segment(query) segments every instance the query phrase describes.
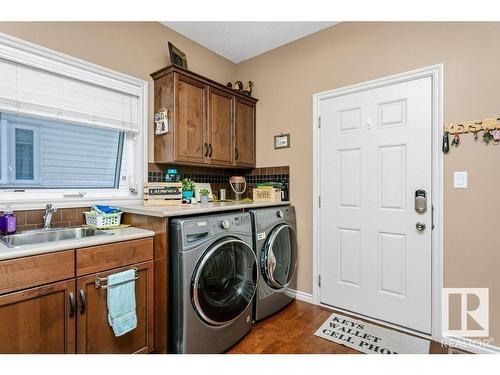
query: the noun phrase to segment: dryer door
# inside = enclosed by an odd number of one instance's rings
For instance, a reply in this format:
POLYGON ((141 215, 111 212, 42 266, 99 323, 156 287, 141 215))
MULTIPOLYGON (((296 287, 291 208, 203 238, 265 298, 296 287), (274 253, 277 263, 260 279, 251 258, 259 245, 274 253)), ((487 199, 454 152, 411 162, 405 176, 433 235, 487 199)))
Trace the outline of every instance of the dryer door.
POLYGON ((268 285, 275 289, 280 289, 288 285, 294 275, 297 265, 297 252, 295 231, 290 225, 282 224, 274 228, 268 236, 261 253, 260 265, 262 273, 268 285))
POLYGON ((202 257, 195 270, 192 282, 192 298, 195 309, 199 316, 208 323, 214 325, 222 325, 230 323, 242 314, 252 301, 256 291, 257 281, 257 263, 254 251, 246 244, 238 239, 227 238, 214 244, 202 257))

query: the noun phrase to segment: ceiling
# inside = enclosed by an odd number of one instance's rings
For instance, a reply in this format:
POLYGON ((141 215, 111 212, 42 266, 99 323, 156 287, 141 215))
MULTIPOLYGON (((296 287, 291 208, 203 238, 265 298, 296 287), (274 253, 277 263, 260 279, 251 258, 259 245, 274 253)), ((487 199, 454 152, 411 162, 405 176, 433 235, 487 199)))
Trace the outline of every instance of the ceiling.
POLYGON ((168 27, 235 63, 241 62, 316 32, 334 25, 339 22, 160 22, 168 27))

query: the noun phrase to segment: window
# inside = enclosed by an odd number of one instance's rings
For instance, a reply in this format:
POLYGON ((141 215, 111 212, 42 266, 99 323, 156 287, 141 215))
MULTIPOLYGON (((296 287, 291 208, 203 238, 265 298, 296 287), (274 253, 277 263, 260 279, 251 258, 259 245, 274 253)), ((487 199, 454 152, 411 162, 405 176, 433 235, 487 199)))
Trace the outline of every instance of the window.
POLYGON ((142 201, 142 184, 146 177, 147 155, 147 82, 21 40, 4 34, 0 35, 0 209, 9 204, 15 209, 39 208, 48 202, 63 206, 85 206, 100 201, 112 203, 117 200, 131 202, 142 201))
POLYGON ((0 114, 4 135, 7 139, 6 146, 2 147, 0 154, 3 166, 0 182, 0 186, 6 188, 73 188, 77 189, 118 188, 122 171, 124 132, 112 129, 103 129, 52 121, 25 118, 18 116, 0 114))

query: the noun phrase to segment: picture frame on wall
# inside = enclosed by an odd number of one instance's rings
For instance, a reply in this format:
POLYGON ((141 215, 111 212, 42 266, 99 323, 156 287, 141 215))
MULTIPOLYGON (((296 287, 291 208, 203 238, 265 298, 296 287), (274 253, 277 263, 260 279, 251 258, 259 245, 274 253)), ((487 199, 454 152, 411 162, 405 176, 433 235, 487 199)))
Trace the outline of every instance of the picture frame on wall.
POLYGON ((274 149, 281 149, 290 148, 290 134, 288 133, 286 134, 282 134, 274 136, 274 149))
POLYGON ((179 49, 170 42, 168 42, 168 46, 170 59, 171 64, 174 64, 182 67, 183 68, 188 69, 187 60, 186 54, 179 49))

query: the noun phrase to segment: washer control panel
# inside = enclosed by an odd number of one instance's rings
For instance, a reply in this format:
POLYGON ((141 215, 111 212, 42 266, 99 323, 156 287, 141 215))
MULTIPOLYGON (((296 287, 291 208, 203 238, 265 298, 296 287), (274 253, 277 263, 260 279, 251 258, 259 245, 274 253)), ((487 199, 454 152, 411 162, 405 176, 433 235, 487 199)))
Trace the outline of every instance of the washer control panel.
POLYGON ((231 225, 230 224, 229 220, 222 220, 220 225, 222 225, 220 226, 224 229, 229 229, 231 225))
POLYGON ((251 238, 252 230, 251 217, 249 213, 225 213, 227 214, 211 215, 183 219, 179 219, 182 223, 182 240, 185 246, 195 246, 206 241, 210 241, 212 236, 230 234, 237 235, 245 235, 251 238))
POLYGON ((224 232, 239 228, 241 226, 246 225, 250 225, 251 221, 250 216, 246 214, 236 215, 227 217, 223 217, 211 219, 211 225, 212 233, 216 234, 217 233, 224 232))

